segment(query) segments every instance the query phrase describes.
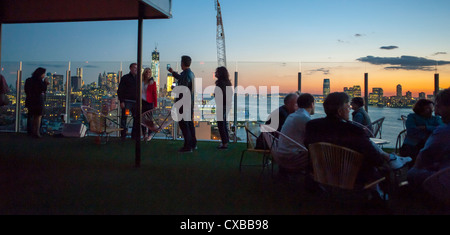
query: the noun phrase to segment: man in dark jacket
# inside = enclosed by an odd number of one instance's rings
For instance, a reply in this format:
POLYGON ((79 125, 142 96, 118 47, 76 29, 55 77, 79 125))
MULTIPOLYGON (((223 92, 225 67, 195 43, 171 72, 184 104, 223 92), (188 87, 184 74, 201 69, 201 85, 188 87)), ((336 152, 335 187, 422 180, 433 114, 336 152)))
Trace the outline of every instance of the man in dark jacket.
POLYGON ((133 117, 132 138, 140 138, 140 134, 139 123, 137 123, 136 112, 136 105, 137 73, 138 69, 136 63, 132 63, 129 68, 130 68, 130 73, 126 74, 121 78, 117 92, 120 103, 121 111, 122 109, 121 118, 121 127, 124 128, 121 132, 121 136, 122 140, 126 140, 127 130, 127 126, 126 128, 127 120, 127 113, 130 111, 133 117))
POLYGON ((402 157, 391 154, 385 152, 370 140, 369 133, 365 130, 363 126, 349 120, 351 107, 349 98, 347 94, 343 92, 336 92, 328 95, 323 104, 326 117, 312 120, 306 124, 305 145, 307 148, 311 144, 319 142, 325 142, 349 148, 358 152, 364 155, 364 159, 356 181, 357 185, 361 186, 366 183, 376 179, 379 175, 377 172, 377 167, 385 166, 394 169, 402 168, 406 163, 411 161, 412 159, 408 157, 402 157))

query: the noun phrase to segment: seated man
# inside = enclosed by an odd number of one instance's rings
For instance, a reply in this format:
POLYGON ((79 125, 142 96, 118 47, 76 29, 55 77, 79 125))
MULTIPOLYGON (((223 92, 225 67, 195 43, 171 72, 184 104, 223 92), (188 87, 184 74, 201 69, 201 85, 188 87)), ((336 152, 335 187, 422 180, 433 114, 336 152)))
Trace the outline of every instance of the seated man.
MULTIPOLYGON (((306 93, 299 96, 297 100, 298 110, 288 116, 281 130, 281 132, 303 146, 304 145, 305 129, 306 123, 311 120, 311 115, 314 115, 315 105, 314 97, 310 94, 306 93)), ((279 137, 278 154, 278 158, 275 159, 279 166, 279 171, 282 175, 287 170, 298 170, 305 169, 308 163, 308 153, 305 149, 294 144, 281 136, 279 137)))
POLYGON ((269 119, 266 123, 266 124, 270 124, 271 122, 272 116, 278 114, 279 116, 279 121, 277 131, 281 131, 281 129, 285 122, 288 116, 293 113, 298 109, 297 102, 297 100, 299 96, 295 93, 289 93, 284 99, 284 105, 275 110, 269 115, 269 119))
MULTIPOLYGON (((265 124, 271 124, 272 118, 274 115, 278 115, 278 122, 277 131, 281 131, 281 129, 287 117, 298 109, 297 104, 297 100, 299 96, 295 93, 289 93, 284 99, 284 105, 283 105, 276 109, 269 115, 268 119, 265 124)), ((265 144, 264 139, 262 134, 260 134, 257 139, 255 148, 258 149, 268 149, 268 148, 265 144)))
POLYGON ((364 159, 356 181, 356 185, 362 186, 366 183, 379 178, 380 174, 377 170, 377 167, 385 166, 395 170, 402 167, 412 159, 408 157, 401 157, 386 153, 383 150, 370 140, 370 137, 362 125, 349 121, 349 117, 351 108, 349 96, 343 92, 336 92, 328 95, 323 104, 326 117, 309 121, 306 125, 305 147, 317 142, 325 142, 334 144, 352 149, 364 155, 364 159), (384 164, 389 164, 388 167, 384 164))
POLYGON ((450 87, 437 94, 435 101, 435 109, 436 115, 440 115, 445 125, 437 127, 427 140, 423 149, 421 149, 413 166, 408 172, 408 181, 410 186, 414 189, 422 190, 422 184, 428 177, 442 169, 450 167, 450 91, 450 87))

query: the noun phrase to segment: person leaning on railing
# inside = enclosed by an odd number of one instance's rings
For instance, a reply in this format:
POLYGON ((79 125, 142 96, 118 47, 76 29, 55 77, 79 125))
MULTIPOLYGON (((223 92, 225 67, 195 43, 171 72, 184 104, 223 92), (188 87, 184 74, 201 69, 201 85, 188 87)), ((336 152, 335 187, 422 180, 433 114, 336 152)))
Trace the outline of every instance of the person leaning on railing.
POLYGON ((26 79, 24 87, 25 92, 26 96, 25 105, 28 109, 27 132, 34 137, 39 138, 43 138, 40 134, 41 120, 44 112, 45 94, 47 89, 47 85, 51 84, 45 76, 46 69, 39 66, 33 73, 31 77, 26 79))

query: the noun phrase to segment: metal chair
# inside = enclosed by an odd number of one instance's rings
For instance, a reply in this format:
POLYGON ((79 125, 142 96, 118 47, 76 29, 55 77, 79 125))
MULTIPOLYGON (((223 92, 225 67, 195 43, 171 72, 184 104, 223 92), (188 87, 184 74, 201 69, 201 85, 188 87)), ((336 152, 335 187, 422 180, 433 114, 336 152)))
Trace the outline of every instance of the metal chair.
POLYGON ((379 119, 373 122, 372 121, 373 133, 373 137, 376 138, 380 138, 381 140, 382 136, 382 125, 385 119, 385 117, 383 117, 379 119), (378 136, 380 137, 377 137, 378 136))
POLYGON ((267 166, 271 163, 270 155, 271 155, 270 149, 256 149, 256 139, 258 138, 256 134, 254 133, 249 129, 248 122, 246 122, 244 127, 245 127, 247 143, 247 148, 242 151, 241 156, 239 168, 240 173, 242 170, 242 166, 261 166, 262 168, 262 172, 264 171, 267 166), (251 164, 243 165, 243 161, 244 157, 247 152, 257 153, 262 155, 262 164, 251 164))
POLYGON ((313 180, 318 183, 326 189, 330 189, 326 192, 342 192, 361 193, 373 187, 386 179, 385 176, 367 183, 360 188, 355 187, 356 179, 361 167, 364 157, 362 154, 351 149, 333 144, 329 143, 319 142, 309 145, 309 150, 313 174, 313 180))
POLYGON ((88 129, 87 131, 92 133, 97 134, 96 143, 100 143, 104 144, 104 143, 108 142, 110 134, 121 131, 124 128, 118 128, 119 124, 96 110, 88 106, 81 106, 82 112, 86 119, 88 123, 88 129))
POLYGON ((173 119, 172 117, 173 111, 171 110, 160 108, 155 108, 142 113, 141 118, 141 125, 151 130, 152 131, 148 137, 147 137, 146 141, 150 141, 157 133, 164 132, 167 138, 167 135, 171 133, 170 132, 166 130, 169 126, 173 124, 173 119))
POLYGON ((406 130, 407 129, 403 130, 398 134, 395 147, 395 150, 394 150, 397 155, 399 155, 401 146, 402 146, 407 134, 406 130))
POLYGON ((273 159, 272 170, 273 172, 273 166, 275 162, 279 164, 285 162, 280 154, 278 150, 280 140, 289 142, 293 146, 297 146, 297 148, 302 149, 305 153, 306 158, 301 158, 293 160, 290 160, 289 164, 284 164, 283 168, 293 171, 297 171, 301 170, 302 174, 306 174, 309 161, 308 157, 308 149, 288 136, 276 130, 268 125, 261 125, 261 129, 266 143, 269 147, 273 159), (285 165, 295 166, 295 168, 291 168, 285 165), (297 167, 301 165, 300 169, 297 167))

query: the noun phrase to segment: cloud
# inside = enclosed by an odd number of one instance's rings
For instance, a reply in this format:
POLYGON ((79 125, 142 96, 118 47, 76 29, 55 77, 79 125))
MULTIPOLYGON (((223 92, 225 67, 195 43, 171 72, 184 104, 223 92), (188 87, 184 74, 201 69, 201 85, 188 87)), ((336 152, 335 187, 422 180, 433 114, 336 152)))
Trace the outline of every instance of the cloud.
POLYGON ((392 57, 381 57, 368 56, 362 57, 357 59, 358 61, 365 62, 376 65, 391 65, 384 68, 386 69, 405 70, 413 70, 432 71, 435 65, 443 65, 450 64, 450 61, 442 61, 432 60, 421 57, 410 56, 392 57))
POLYGON ((362 34, 357 33, 353 36, 357 37, 361 37, 366 35, 362 34))
POLYGON ((340 43, 350 43, 347 41, 343 41, 345 40, 338 39, 337 41, 340 43))
POLYGON ((308 74, 310 75, 316 72, 321 72, 325 75, 326 75, 330 74, 330 70, 326 68, 318 68, 320 69, 308 70, 308 74))
POLYGON ((380 48, 380 49, 385 50, 391 50, 399 48, 398 46, 383 46, 381 47, 380 48))
POLYGON ((448 53, 446 52, 437 52, 433 54, 433 56, 440 55, 445 55, 448 53))

